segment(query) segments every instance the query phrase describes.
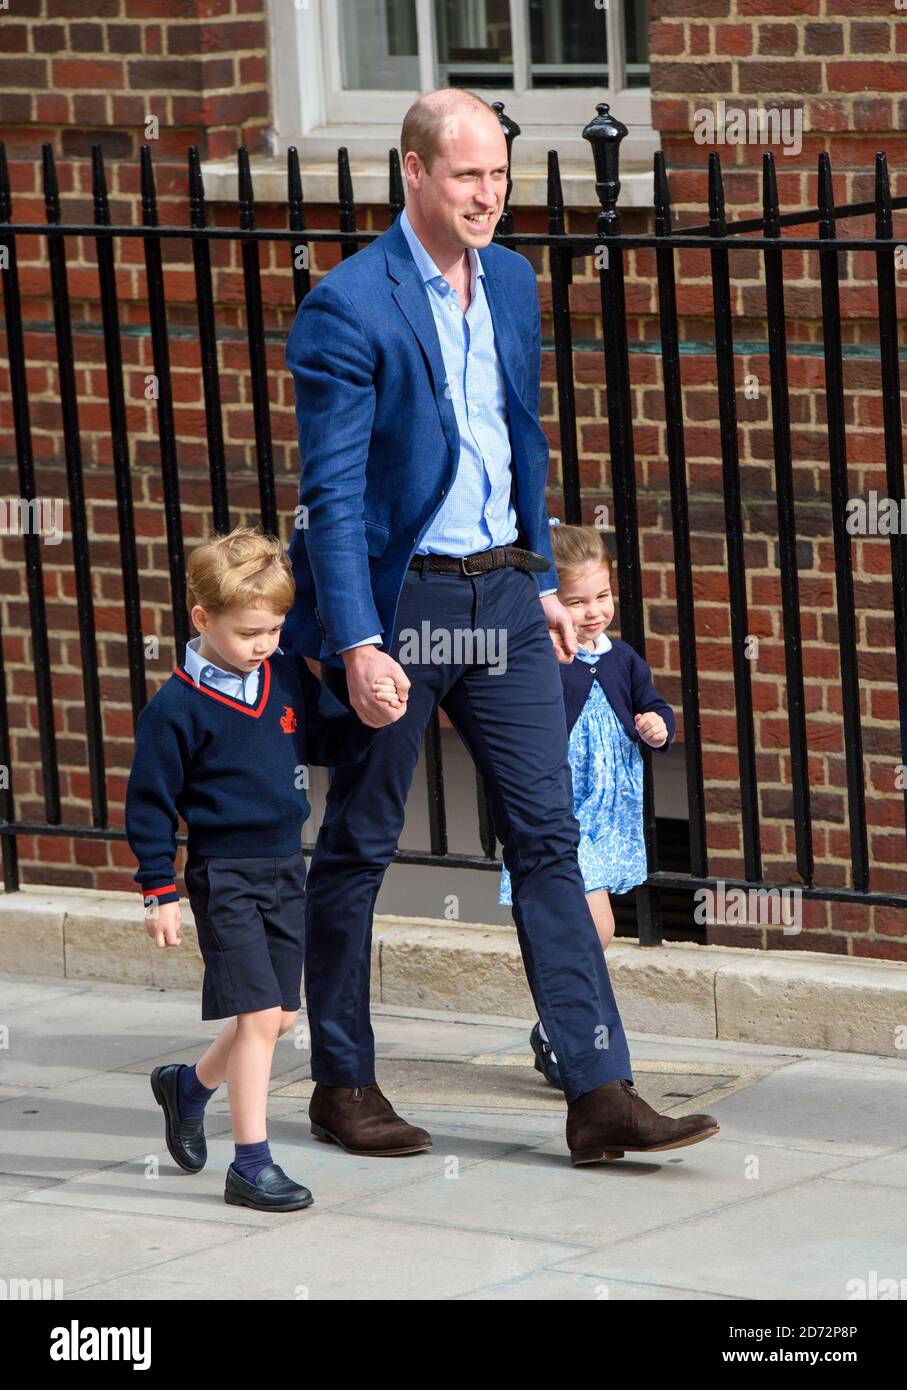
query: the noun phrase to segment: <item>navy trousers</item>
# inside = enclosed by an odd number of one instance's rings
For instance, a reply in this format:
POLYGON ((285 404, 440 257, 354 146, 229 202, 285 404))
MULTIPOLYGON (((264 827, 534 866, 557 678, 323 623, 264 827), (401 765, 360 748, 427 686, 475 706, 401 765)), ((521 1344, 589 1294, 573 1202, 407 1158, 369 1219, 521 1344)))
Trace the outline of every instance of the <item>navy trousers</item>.
MULTIPOLYGON (((480 770, 512 885, 514 921, 532 996, 559 1065, 568 1101, 610 1080, 632 1078, 627 1044, 577 861, 579 830, 574 814, 562 685, 534 575, 508 567, 472 577, 408 569, 401 594, 392 642, 383 645, 399 661, 404 630, 451 634, 451 651, 404 648, 402 664, 411 683, 406 714, 384 730, 361 762, 331 769, 325 815, 309 867, 306 892, 305 994, 311 1029, 313 1078, 321 1084, 352 1087, 375 1081, 374 1041, 369 1009, 372 920, 376 897, 403 827, 406 802, 427 724, 436 705, 441 704, 480 770), (456 646, 457 632, 493 633, 497 645, 482 652, 456 646)), ((346 698, 346 672, 325 665, 324 680, 339 697, 346 698)))

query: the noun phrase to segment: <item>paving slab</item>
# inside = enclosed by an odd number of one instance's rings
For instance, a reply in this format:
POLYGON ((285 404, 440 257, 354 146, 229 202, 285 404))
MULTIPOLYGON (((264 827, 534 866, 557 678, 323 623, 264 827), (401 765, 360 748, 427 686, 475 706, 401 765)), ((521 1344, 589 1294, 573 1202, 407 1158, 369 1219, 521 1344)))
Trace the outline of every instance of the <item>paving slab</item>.
POLYGON ((228 1258, 227 1247, 238 1235, 236 1228, 225 1228, 223 1223, 190 1222, 150 1214, 140 1222, 127 1213, 70 1209, 13 1199, 3 1205, 3 1278, 49 1279, 62 1281, 57 1297, 73 1298, 90 1283, 110 1280, 118 1298, 127 1296, 118 1288, 121 1281, 190 1254, 211 1250, 212 1263, 223 1266, 228 1258))
POLYGON ((663 1286, 643 1285, 615 1280, 604 1280, 600 1276, 570 1273, 556 1269, 548 1269, 513 1280, 484 1286, 475 1292, 461 1296, 460 1301, 681 1301, 723 1301, 720 1296, 699 1291, 663 1286))
POLYGON ((723 1136, 745 1143, 748 1135, 758 1134, 763 1145, 846 1155, 871 1156, 903 1147, 907 1141, 907 1068, 898 1063, 863 1058, 860 1068, 843 1065, 834 1057, 812 1058, 775 1070, 745 1090, 730 1097, 722 1107, 721 1120, 723 1136))
POLYGON ((755 1193, 788 1187, 823 1174, 846 1162, 845 1158, 794 1151, 759 1155, 756 1147, 715 1140, 681 1150, 648 1156, 628 1154, 624 1160, 574 1169, 564 1161, 565 1145, 549 1140, 511 1152, 502 1152, 495 1163, 456 1167, 457 1139, 450 1148, 448 1171, 438 1176, 429 1174, 415 1186, 355 1203, 357 1213, 389 1219, 415 1219, 429 1226, 453 1226, 480 1231, 505 1231, 524 1236, 532 1234, 595 1246, 604 1246, 726 1207, 751 1204, 755 1193), (748 1177, 754 1155, 761 1159, 756 1180, 748 1177))
POLYGON ((423 1225, 410 1222, 387 1222, 334 1212, 318 1212, 315 1206, 297 1214, 297 1222, 243 1237, 242 1248, 228 1264, 221 1249, 201 1250, 169 1260, 166 1266, 145 1269, 86 1287, 82 1296, 94 1298, 187 1299, 375 1300, 388 1298, 415 1301, 457 1298, 491 1282, 490 1274, 510 1280, 576 1254, 567 1243, 512 1239, 505 1235, 486 1235, 452 1229, 427 1232, 423 1225))
POLYGON ((682 1284, 701 1292, 766 1300, 842 1300, 848 1298, 848 1282, 860 1278, 868 1283, 873 1270, 879 1278, 907 1278, 907 1210, 893 1202, 891 1188, 864 1183, 856 1193, 851 1184, 822 1177, 767 1195, 628 1239, 612 1247, 605 1247, 559 1266, 570 1271, 644 1283, 682 1284))
POLYGON ((0 1278, 61 1279, 63 1296, 87 1300, 245 1299, 698 1301, 845 1297, 845 1279, 906 1277, 907 1070, 900 1059, 751 1042, 629 1034, 636 1085, 658 1108, 676 1115, 706 1108, 720 1120, 719 1137, 687 1149, 573 1169, 564 1138, 565 1099, 534 1070, 527 1040, 532 1019, 380 1005, 374 1013, 379 1081, 402 1113, 434 1135, 431 1152, 395 1160, 358 1159, 312 1137, 307 1116, 311 1056, 289 1033, 277 1047, 269 1107, 269 1136, 276 1162, 314 1191, 314 1207, 276 1217, 223 1203, 223 1178, 232 1154, 228 1095, 221 1088, 208 1107, 209 1164, 201 1174, 185 1175, 170 1161, 147 1076, 156 1063, 195 1060, 222 1024, 200 1022, 197 992, 39 978, 0 979, 0 1022, 9 1026, 9 1047, 0 1049, 0 1278))

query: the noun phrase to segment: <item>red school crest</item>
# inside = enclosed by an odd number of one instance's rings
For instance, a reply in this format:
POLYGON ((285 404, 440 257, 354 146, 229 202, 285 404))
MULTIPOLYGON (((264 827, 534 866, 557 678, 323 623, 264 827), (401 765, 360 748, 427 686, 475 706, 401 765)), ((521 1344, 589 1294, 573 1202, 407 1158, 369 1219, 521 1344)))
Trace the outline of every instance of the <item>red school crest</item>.
POLYGON ((285 733, 289 734, 293 732, 297 729, 297 721, 293 708, 288 706, 284 706, 284 713, 281 717, 279 722, 281 727, 285 733))

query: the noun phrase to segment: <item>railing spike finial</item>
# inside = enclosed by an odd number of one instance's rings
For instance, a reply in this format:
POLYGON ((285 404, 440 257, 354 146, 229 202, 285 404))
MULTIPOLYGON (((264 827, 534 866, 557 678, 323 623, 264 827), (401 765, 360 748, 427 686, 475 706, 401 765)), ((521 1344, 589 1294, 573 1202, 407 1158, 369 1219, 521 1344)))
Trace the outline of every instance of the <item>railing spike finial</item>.
POLYGON ((564 235, 564 204, 558 154, 556 150, 549 150, 547 157, 547 201, 549 228, 549 235, 564 235))
POLYGON ((197 145, 193 145, 188 148, 188 186, 190 210, 190 224, 194 227, 202 228, 206 227, 205 191, 199 151, 197 145))
POLYGON ((95 221, 97 225, 110 226, 110 212, 107 182, 102 147, 96 143, 91 146, 92 172, 92 189, 95 221))
MULTIPOLYGON (((338 151, 338 193, 340 232, 356 232, 356 215, 348 149, 342 146, 338 151)), ((341 259, 347 259, 358 251, 358 242, 344 242, 341 246, 341 259)))
POLYGON ((490 103, 495 111, 505 136, 507 151, 507 175, 503 210, 494 232, 495 237, 510 235, 513 231, 513 215, 509 205, 512 192, 511 166, 513 141, 521 132, 521 128, 505 111, 504 103, 499 100, 490 103))
POLYGON ((820 215, 819 222, 820 237, 833 238, 836 234, 834 192, 830 156, 826 150, 819 153, 818 168, 818 187, 817 196, 820 215))
POLYGON ((726 234, 726 212, 724 188, 720 157, 718 153, 714 151, 709 154, 708 169, 708 190, 709 222, 712 235, 722 236, 726 234))
POLYGON ((880 238, 892 237, 893 228, 892 215, 892 199, 887 157, 883 151, 877 151, 875 158, 875 189, 874 196, 876 207, 876 235, 880 238))
POLYGON ((394 217, 398 216, 405 206, 405 190, 399 153, 396 148, 390 148, 389 153, 389 206, 394 217))
POLYGON ((612 114, 608 102, 599 102, 596 107, 597 115, 583 129, 582 136, 592 144, 596 179, 595 188, 602 209, 598 218, 597 231, 599 235, 617 235, 620 229, 620 216, 617 210, 617 202, 620 190, 619 166, 621 142, 628 133, 627 127, 612 114))
POLYGON ((142 221, 143 226, 158 226, 158 218, 155 183, 151 151, 150 146, 146 143, 140 146, 142 221))
POLYGON ((237 150, 239 225, 242 230, 254 230, 256 223, 253 184, 252 180, 248 147, 240 145, 237 150))
POLYGON ((48 141, 42 144, 42 164, 44 199, 45 203, 46 219, 49 224, 58 224, 61 220, 61 210, 58 181, 52 146, 48 141))
POLYGON ((654 154, 654 190, 655 232, 656 236, 669 236, 671 232, 672 214, 669 186, 667 176, 666 163, 663 151, 659 150, 654 154))
POLYGON ((763 229, 766 236, 776 237, 780 236, 780 208, 775 161, 772 151, 766 150, 763 155, 763 229))
POLYGON ((338 198, 341 206, 341 210, 352 209, 354 197, 349 158, 349 153, 347 147, 339 147, 338 152, 338 198))
POLYGON ((5 142, 0 141, 0 222, 10 222, 12 213, 11 188, 8 163, 5 146, 5 142))
POLYGON ((301 229, 304 225, 304 193, 300 167, 298 150, 296 146, 289 146, 287 153, 288 209, 290 219, 289 226, 294 229, 301 229))

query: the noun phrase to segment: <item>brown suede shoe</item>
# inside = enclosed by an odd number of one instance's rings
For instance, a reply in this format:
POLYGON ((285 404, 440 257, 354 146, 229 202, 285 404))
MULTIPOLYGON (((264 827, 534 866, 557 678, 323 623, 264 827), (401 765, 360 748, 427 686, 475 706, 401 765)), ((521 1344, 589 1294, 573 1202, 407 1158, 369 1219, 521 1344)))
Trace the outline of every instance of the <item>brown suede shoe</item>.
POLYGON ((431 1137, 427 1131, 407 1124, 395 1111, 376 1083, 353 1088, 331 1087, 316 1083, 309 1105, 311 1132, 320 1140, 336 1143, 348 1153, 367 1156, 394 1156, 419 1152, 433 1147, 431 1137))
POLYGON ((622 1158, 625 1152, 652 1152, 690 1145, 711 1137, 720 1131, 714 1116, 700 1113, 677 1118, 660 1115, 640 1097, 635 1087, 623 1079, 606 1083, 568 1103, 566 1137, 573 1165, 622 1158))

